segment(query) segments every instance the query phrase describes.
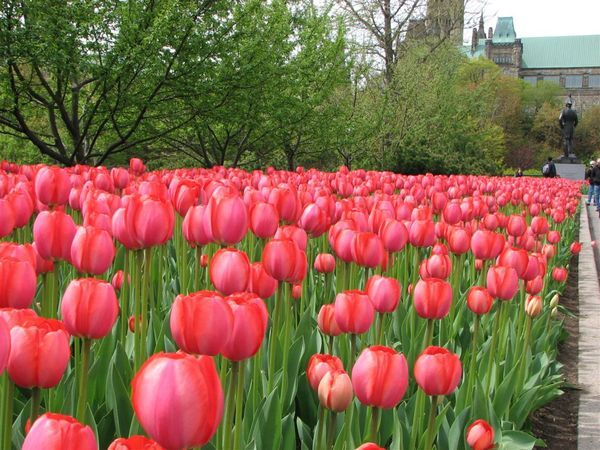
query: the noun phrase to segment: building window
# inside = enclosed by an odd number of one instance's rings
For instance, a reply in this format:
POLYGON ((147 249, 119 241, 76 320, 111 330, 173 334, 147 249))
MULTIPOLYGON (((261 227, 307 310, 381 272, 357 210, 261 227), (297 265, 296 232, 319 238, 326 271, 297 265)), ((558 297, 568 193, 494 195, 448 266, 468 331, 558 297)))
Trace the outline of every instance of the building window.
POLYGON ((600 75, 589 75, 588 80, 588 86, 591 88, 600 88, 600 75))
POLYGON ((543 79, 543 81, 551 83, 554 83, 558 85, 560 84, 560 76, 544 76, 543 79))
POLYGON ((565 87, 568 88, 581 88, 583 84, 583 76, 581 75, 567 75, 565 78, 565 87))
POLYGON ((522 79, 526 82, 534 86, 537 84, 537 76, 526 76, 522 79))
POLYGON ((512 56, 503 55, 501 56, 497 56, 493 58, 493 61, 497 64, 512 64, 513 62, 512 56))

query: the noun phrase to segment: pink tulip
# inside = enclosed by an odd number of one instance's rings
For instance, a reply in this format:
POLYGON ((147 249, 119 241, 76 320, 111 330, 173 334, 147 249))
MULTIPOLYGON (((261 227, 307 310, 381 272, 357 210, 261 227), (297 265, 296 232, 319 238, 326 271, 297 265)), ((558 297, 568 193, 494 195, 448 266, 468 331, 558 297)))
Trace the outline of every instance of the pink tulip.
POLYGON ((226 248, 218 251, 212 258, 209 271, 210 277, 212 283, 218 291, 225 295, 229 295, 238 292, 242 292, 246 290, 250 277, 250 264, 247 256, 244 252, 230 248, 226 248))

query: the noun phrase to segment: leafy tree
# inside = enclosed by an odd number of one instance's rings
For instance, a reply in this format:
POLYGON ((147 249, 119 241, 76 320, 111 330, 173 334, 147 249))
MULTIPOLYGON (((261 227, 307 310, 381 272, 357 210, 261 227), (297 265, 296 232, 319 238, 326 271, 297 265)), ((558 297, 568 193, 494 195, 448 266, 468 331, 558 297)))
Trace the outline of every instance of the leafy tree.
POLYGON ((198 116, 198 110, 189 110, 183 100, 198 93, 197 82, 207 78, 223 49, 222 42, 229 33, 228 10, 225 3, 212 0, 159 0, 148 2, 142 0, 90 2, 51 2, 40 0, 7 0, 2 3, 0 16, 0 132, 28 139, 43 154, 65 165, 88 162, 102 163, 111 155, 146 145, 190 123, 198 116), (165 123, 165 115, 172 119, 165 123))
POLYGON ((575 139, 576 141, 575 152, 578 157, 583 160, 596 159, 600 156, 600 106, 593 106, 586 111, 582 116, 577 128, 576 127, 575 139))

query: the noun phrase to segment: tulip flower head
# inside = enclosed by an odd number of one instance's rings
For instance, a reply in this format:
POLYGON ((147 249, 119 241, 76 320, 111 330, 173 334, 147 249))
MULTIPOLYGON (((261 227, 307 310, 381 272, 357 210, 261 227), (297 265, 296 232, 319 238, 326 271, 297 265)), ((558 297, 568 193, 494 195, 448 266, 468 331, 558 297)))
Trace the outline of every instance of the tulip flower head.
POLYGON ((321 406, 335 412, 342 412, 346 410, 350 404, 353 398, 353 394, 352 383, 347 373, 342 370, 331 370, 325 374, 319 383, 318 388, 318 395, 321 406))
POLYGON ((72 417, 53 413, 46 413, 36 420, 27 434, 23 443, 22 450, 98 450, 98 445, 95 438, 94 432, 91 428, 80 423, 72 417))
POLYGON ((418 385, 426 394, 431 396, 438 395, 449 395, 454 391, 460 382, 462 375, 462 366, 459 357, 445 348, 430 346, 425 349, 419 356, 416 361, 414 367, 414 375, 418 385))
POLYGON ((326 354, 315 354, 311 356, 307 365, 306 372, 307 378, 311 387, 314 391, 318 391, 320 382, 325 375, 326 374, 331 371, 343 371, 343 363, 338 357, 326 354))
POLYGON ((479 419, 472 423, 466 430, 466 437, 467 443, 472 450, 489 450, 494 448, 494 429, 489 423, 482 419, 479 419))
POLYGON ((157 353, 146 360, 132 381, 132 402, 135 413, 140 423, 149 436, 168 450, 202 446, 208 442, 216 432, 223 414, 223 393, 220 380, 212 358, 208 356, 196 356, 180 353, 157 353))

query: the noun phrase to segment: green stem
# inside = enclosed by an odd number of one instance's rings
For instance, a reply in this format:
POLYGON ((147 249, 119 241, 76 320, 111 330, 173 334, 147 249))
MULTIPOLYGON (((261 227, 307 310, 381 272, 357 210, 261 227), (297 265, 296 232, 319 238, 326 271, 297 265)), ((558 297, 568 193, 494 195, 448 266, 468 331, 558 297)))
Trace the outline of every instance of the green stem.
POLYGON ((228 388, 226 403, 223 421, 223 443, 222 450, 229 450, 234 448, 231 446, 233 417, 235 406, 235 392, 237 385, 238 371, 233 369, 232 367, 230 380, 228 388))
POLYGON ((476 314, 474 322, 474 329, 472 339, 471 352, 469 366, 469 372, 467 376, 467 384, 466 405, 470 404, 475 374, 477 355, 477 344, 480 325, 480 316, 476 314))
POLYGON ((141 366, 143 358, 142 355, 142 346, 140 325, 139 323, 141 316, 141 306, 142 300, 140 291, 141 283, 141 274, 143 270, 143 252, 139 250, 135 252, 136 266, 132 271, 132 275, 134 282, 134 288, 133 292, 134 296, 134 361, 135 371, 137 372, 141 366))
POLYGON ((425 449, 428 450, 432 449, 432 446, 436 435, 435 428, 435 421, 437 412, 438 396, 431 396, 431 406, 428 425, 427 436, 426 441, 426 445, 425 449))
POLYGON ((237 372, 236 400, 235 409, 235 423, 233 443, 233 449, 241 449, 246 447, 241 445, 243 433, 243 408, 244 386, 244 377, 245 373, 244 360, 241 361, 233 362, 232 370, 237 372))
POLYGON ((270 334, 269 345, 268 387, 268 391, 271 392, 273 388, 275 377, 276 356, 278 351, 278 333, 280 326, 280 318, 282 306, 281 306, 283 290, 284 288, 281 282, 277 289, 274 301, 275 303, 273 309, 271 328, 270 334))
POLYGON ((322 445, 324 437, 324 434, 326 430, 326 425, 325 421, 326 417, 326 409, 319 404, 319 408, 317 428, 316 437, 316 445, 313 447, 317 450, 321 450, 323 447, 322 445))
POLYGON ((2 449, 11 449, 12 441, 13 410, 14 388, 15 390, 14 384, 6 373, 4 376, 4 390, 3 421, 2 426, 3 430, 2 441, 2 449))
POLYGON ((76 417, 79 422, 85 423, 85 410, 87 402, 87 388, 89 365, 89 359, 91 347, 92 339, 83 338, 81 353, 81 365, 78 396, 77 404, 76 417))
POLYGON ((337 413, 333 411, 329 411, 330 416, 326 438, 326 449, 329 450, 333 448, 333 445, 337 427, 337 413))
POLYGON ((37 387, 32 388, 31 407, 30 420, 30 424, 33 425, 39 414, 40 405, 41 401, 41 388, 37 387))
POLYGON ((350 351, 349 362, 348 366, 350 370, 352 370, 356 356, 357 346, 357 335, 353 334, 350 334, 350 351))
POLYGON ((523 388, 524 383, 527 370, 527 356, 529 349, 531 338, 531 332, 532 318, 528 315, 525 326, 525 337, 524 346, 522 350, 519 366, 517 380, 514 393, 515 395, 515 400, 521 392, 523 388))
POLYGON ((421 426, 422 422, 421 420, 423 415, 425 404, 425 393, 421 389, 417 389, 414 414, 413 415, 413 419, 410 440, 410 445, 406 448, 413 449, 418 448, 417 443, 418 439, 421 434, 421 426))
POLYGON ((384 313, 378 313, 377 316, 376 328, 377 338, 377 344, 381 345, 385 345, 386 343, 384 340, 384 323, 385 317, 384 313))
POLYGON ((365 441, 367 442, 371 442, 378 443, 378 432, 380 424, 381 414, 381 409, 376 407, 371 407, 371 418, 368 430, 367 429, 365 441))
POLYGON ((490 396, 492 369, 495 364, 494 360, 496 350, 498 330, 499 329, 500 319, 502 305, 501 303, 499 309, 496 311, 494 319, 494 326, 492 334, 492 340, 489 351, 487 364, 486 381, 486 387, 485 394, 490 396))
POLYGON ((426 330, 426 333, 424 339, 422 350, 423 350, 432 344, 433 339, 434 323, 435 325, 434 319, 428 319, 426 330))

